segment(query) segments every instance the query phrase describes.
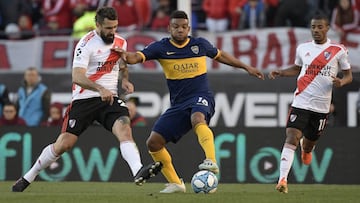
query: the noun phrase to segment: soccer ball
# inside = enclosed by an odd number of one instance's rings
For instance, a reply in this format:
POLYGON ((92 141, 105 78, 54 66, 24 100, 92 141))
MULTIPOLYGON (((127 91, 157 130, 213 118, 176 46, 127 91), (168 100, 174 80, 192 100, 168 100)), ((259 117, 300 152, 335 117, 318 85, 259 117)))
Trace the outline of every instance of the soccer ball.
POLYGON ((194 192, 197 193, 214 193, 217 189, 218 184, 218 180, 215 174, 210 171, 205 170, 201 170, 194 174, 191 181, 191 186, 194 192))

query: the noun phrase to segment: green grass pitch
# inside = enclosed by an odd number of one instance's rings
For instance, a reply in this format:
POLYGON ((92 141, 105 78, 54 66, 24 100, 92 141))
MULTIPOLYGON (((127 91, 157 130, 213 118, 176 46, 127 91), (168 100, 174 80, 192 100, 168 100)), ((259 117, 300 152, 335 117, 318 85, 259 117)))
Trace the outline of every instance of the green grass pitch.
POLYGON ((193 193, 190 184, 186 184, 188 191, 184 194, 160 194, 159 192, 165 185, 161 183, 147 183, 142 186, 137 186, 133 183, 113 182, 71 182, 67 181, 61 182, 46 182, 36 181, 29 186, 23 193, 16 193, 10 192, 13 182, 8 181, 0 182, 0 203, 93 203, 97 202, 102 203, 108 203, 113 202, 122 203, 178 203, 182 202, 191 203, 191 202, 198 203, 253 203, 272 202, 276 203, 287 202, 293 203, 297 202, 302 203, 317 203, 330 203, 334 202, 349 203, 351 202, 356 203, 360 202, 360 185, 333 185, 311 184, 297 184, 289 185, 289 194, 284 194, 278 193, 274 188, 275 184, 227 184, 223 183, 219 184, 217 192, 213 194, 197 194, 193 193))

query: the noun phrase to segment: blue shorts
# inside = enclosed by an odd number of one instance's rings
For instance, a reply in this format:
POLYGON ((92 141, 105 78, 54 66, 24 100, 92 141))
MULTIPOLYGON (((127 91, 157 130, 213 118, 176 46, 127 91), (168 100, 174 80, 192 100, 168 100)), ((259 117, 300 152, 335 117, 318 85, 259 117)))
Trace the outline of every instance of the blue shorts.
POLYGON ((215 110, 215 102, 213 97, 207 96, 196 96, 198 97, 193 97, 189 99, 182 103, 172 106, 164 112, 156 122, 152 130, 158 133, 163 136, 166 142, 171 142, 176 143, 178 140, 192 129, 191 119, 191 115, 195 112, 199 112, 203 113, 208 124, 209 124, 211 118, 214 114, 215 110))

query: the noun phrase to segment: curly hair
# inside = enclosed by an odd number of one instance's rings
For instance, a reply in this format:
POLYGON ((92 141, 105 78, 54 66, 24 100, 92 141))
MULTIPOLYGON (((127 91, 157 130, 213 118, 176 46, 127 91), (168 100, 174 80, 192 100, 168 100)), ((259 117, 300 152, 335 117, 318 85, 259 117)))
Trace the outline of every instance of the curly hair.
POLYGON ((106 18, 110 20, 117 20, 118 18, 117 13, 115 9, 111 7, 102 7, 97 10, 95 18, 95 22, 102 24, 106 18))

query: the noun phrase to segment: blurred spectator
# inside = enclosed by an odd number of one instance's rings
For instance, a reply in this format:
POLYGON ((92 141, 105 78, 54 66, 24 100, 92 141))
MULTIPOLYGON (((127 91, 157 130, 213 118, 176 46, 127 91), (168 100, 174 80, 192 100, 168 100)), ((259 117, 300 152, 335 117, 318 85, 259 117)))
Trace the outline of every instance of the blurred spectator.
POLYGON ((151 15, 151 7, 150 0, 110 0, 107 2, 107 6, 110 6, 116 9, 117 13, 119 13, 118 18, 118 31, 130 31, 138 29, 139 30, 143 29, 150 21, 151 15))
POLYGON ((191 1, 192 11, 192 20, 191 18, 192 23, 191 25, 192 35, 194 35, 197 29, 205 30, 206 28, 205 22, 206 18, 206 15, 202 8, 202 0, 193 0, 191 1))
POLYGON ((242 29, 252 29, 265 27, 266 20, 265 17, 265 8, 264 3, 260 0, 250 0, 244 5, 242 15, 240 20, 241 22, 239 28, 242 29))
POLYGON ((127 99, 126 104, 128 108, 131 121, 131 127, 144 126, 148 125, 147 124, 146 119, 137 111, 137 107, 139 104, 139 98, 137 97, 131 97, 127 99))
POLYGON ((360 12, 360 0, 355 0, 355 6, 357 11, 360 12))
POLYGON ((151 21, 149 26, 152 30, 156 30, 159 29, 162 31, 163 31, 167 30, 168 24, 169 26, 170 16, 171 12, 175 10, 172 5, 172 2, 169 0, 156 0, 156 5, 155 9, 152 14, 151 21))
POLYGON ((337 5, 333 11, 331 21, 331 26, 339 35, 341 39, 341 41, 345 41, 346 37, 346 33, 357 29, 359 21, 359 14, 357 10, 356 11, 355 1, 347 0, 339 0, 337 5))
POLYGON ((3 19, 2 14, 0 9, 0 30, 2 30, 3 26, 3 19))
POLYGON ((168 27, 170 21, 170 17, 163 8, 160 7, 155 11, 156 13, 153 19, 152 18, 151 26, 150 26, 152 30, 161 31, 166 31, 168 27))
POLYGON ((27 1, 31 1, 31 21, 33 25, 33 30, 37 31, 41 28, 39 27, 43 27, 44 23, 44 19, 42 11, 42 1, 44 0, 29 0, 27 1))
POLYGON ((7 88, 5 85, 5 84, 0 83, 0 112, 2 112, 2 107, 3 109, 4 104, 10 102, 8 89, 7 88))
POLYGON ((82 16, 89 8, 91 6, 88 0, 71 0, 70 6, 72 11, 73 19, 74 21, 82 16))
POLYGON ((26 124, 25 120, 18 116, 16 105, 14 103, 8 102, 9 103, 5 103, 2 112, 2 116, 0 119, 0 126, 13 126, 15 125, 26 126, 26 124))
MULTIPOLYGON (((325 13, 329 18, 330 19, 331 19, 332 13, 334 9, 337 5, 338 4, 338 0, 316 0, 317 2, 317 9, 320 10, 320 11, 325 13)), ((308 0, 308 2, 314 1, 312 0, 308 0)), ((357 1, 359 0, 355 0, 357 1)))
POLYGON ((308 16, 308 6, 307 1, 303 0, 283 0, 279 5, 278 9, 277 9, 274 21, 274 25, 278 27, 290 26, 293 27, 307 27, 308 23, 305 18, 308 16))
POLYGON ((42 122, 41 125, 42 126, 50 127, 51 126, 62 126, 63 120, 63 108, 64 108, 63 104, 56 102, 51 104, 49 112, 49 116, 47 120, 47 121, 42 122))
POLYGON ((30 15, 31 13, 31 4, 32 3, 27 0, 0 0, 0 12, 2 16, 2 25, 0 25, 0 29, 4 29, 9 23, 17 23, 20 16, 24 14, 26 15, 30 15))
POLYGON ((35 37, 35 31, 33 29, 33 25, 31 19, 31 17, 27 15, 21 15, 18 20, 18 24, 21 34, 20 38, 23 39, 29 39, 35 37))
POLYGON ((138 11, 140 15, 139 24, 139 28, 142 29, 143 29, 150 24, 151 20, 152 13, 152 9, 151 0, 135 0, 135 2, 137 6, 138 11))
MULTIPOLYGON (((308 26, 312 25, 311 24, 311 20, 314 15, 320 10, 320 0, 306 0, 306 1, 308 5, 308 11, 306 16, 305 17, 307 23, 308 21, 308 26)), ((324 11, 320 11, 325 14, 327 14, 324 11)))
POLYGON ((213 32, 222 32, 228 30, 229 22, 228 4, 228 0, 204 0, 202 6, 203 9, 206 14, 206 27, 208 31, 213 32))
POLYGON ((176 11, 176 5, 173 5, 174 1, 168 0, 157 0, 157 7, 155 8, 160 8, 165 11, 167 15, 170 15, 175 9, 176 11))
POLYGON ((25 119, 27 126, 39 126, 42 121, 46 121, 48 117, 49 109, 51 98, 50 92, 45 84, 41 83, 41 79, 39 74, 36 68, 30 67, 25 71, 24 78, 24 85, 18 89, 18 96, 19 116, 25 119))
POLYGON ((107 2, 108 0, 70 0, 71 2, 70 6, 72 10, 73 15, 73 19, 74 21, 80 17, 86 12, 84 11, 93 10, 97 10, 97 8, 102 7, 105 2, 105 1, 107 2))
POLYGON ((71 31, 73 23, 73 18, 71 4, 70 0, 43 0, 43 4, 42 6, 45 23, 44 27, 43 27, 41 32, 45 35, 64 35, 71 34, 71 31))
POLYGON ((238 29, 240 24, 241 18, 242 13, 244 5, 249 1, 247 0, 229 0, 228 7, 228 8, 230 15, 230 29, 238 29))
POLYGON ((265 4, 266 20, 266 26, 269 27, 273 27, 274 25, 274 21, 277 11, 279 4, 279 0, 263 0, 264 4, 265 4))
POLYGON ((33 29, 32 30, 32 25, 31 18, 27 15, 21 15, 18 20, 18 23, 11 23, 7 24, 4 31, 5 35, 5 37, 4 38, 13 40, 24 39, 29 39, 34 37, 35 35, 35 33, 33 29))
POLYGON ((19 27, 16 23, 10 23, 8 24, 7 24, 4 31, 5 33, 5 38, 7 39, 14 40, 21 39, 21 31, 19 27))
POLYGON ((73 29, 72 36, 75 38, 79 39, 87 33, 92 30, 96 28, 95 19, 96 12, 97 8, 96 5, 82 4, 78 4, 77 8, 80 7, 84 7, 84 10, 80 17, 76 19, 73 25, 73 29))

